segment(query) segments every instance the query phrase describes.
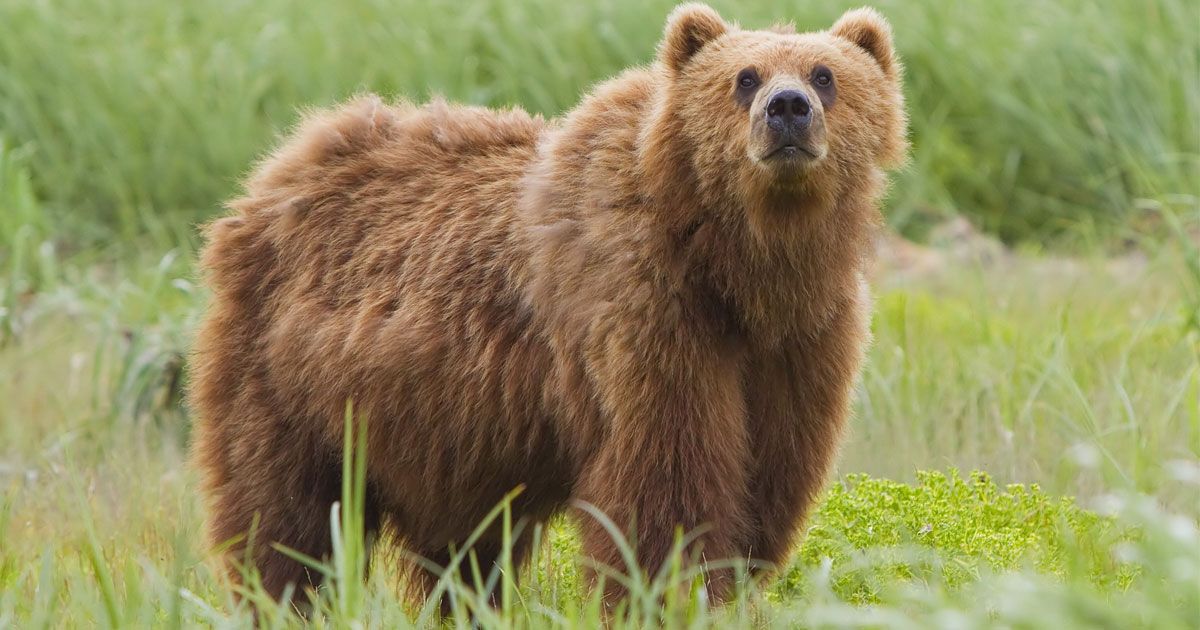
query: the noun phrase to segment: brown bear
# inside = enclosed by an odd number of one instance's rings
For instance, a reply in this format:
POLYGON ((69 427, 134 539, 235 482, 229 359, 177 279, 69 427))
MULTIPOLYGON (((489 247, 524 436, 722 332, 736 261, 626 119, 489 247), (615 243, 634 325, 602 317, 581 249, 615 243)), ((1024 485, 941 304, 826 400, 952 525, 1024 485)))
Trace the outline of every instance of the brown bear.
MULTIPOLYGON (((520 485, 513 516, 537 523, 579 501, 592 504, 629 532, 642 570, 656 571, 672 551, 678 531, 700 531, 685 552, 692 560, 754 559, 766 566, 784 561, 837 452, 868 335, 869 298, 863 282, 887 167, 901 162, 907 146, 898 61, 887 22, 869 8, 848 12, 827 32, 743 31, 704 5, 689 4, 671 13, 655 62, 602 83, 562 120, 443 103, 389 105, 369 96, 307 118, 293 137, 257 168, 229 215, 210 224, 202 260, 214 296, 195 343, 191 401, 197 416, 194 450, 215 544, 237 539, 257 523, 252 559, 268 592, 315 585, 316 576, 272 547, 273 542, 319 558, 330 554, 330 507, 340 496, 343 417, 348 399, 369 424, 367 526, 392 532, 405 550, 443 565, 490 509, 520 485)), ((584 552, 600 563, 628 571, 612 538, 594 517, 581 517, 584 552)), ((501 550, 497 531, 474 546, 485 568, 501 550)), ((709 586, 717 600, 728 595, 728 575, 714 573, 709 586)), ((519 560, 530 543, 523 536, 514 553, 519 560)))

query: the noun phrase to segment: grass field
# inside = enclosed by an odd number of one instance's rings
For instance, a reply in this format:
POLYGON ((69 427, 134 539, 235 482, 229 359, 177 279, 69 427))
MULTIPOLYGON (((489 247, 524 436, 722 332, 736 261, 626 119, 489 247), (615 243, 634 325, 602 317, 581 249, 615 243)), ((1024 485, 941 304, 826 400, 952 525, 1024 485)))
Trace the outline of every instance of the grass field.
MULTIPOLYGON (((479 104, 520 105, 549 116, 567 110, 592 83, 650 58, 672 0, 631 2, 353 0, 333 3, 294 3, 283 0, 186 2, 57 0, 0 3, 0 120, 10 143, 30 146, 35 188, 79 232, 127 238, 149 234, 167 243, 190 233, 187 222, 210 215, 254 157, 296 119, 296 107, 328 104, 363 89, 423 99, 432 92, 479 104)), ((1086 242, 1153 217, 1160 208, 1196 212, 1200 173, 1200 56, 1197 43, 1200 6, 1187 0, 1083 0, 937 3, 885 0, 875 3, 892 21, 905 62, 914 145, 912 168, 899 177, 890 205, 893 222, 918 232, 932 218, 962 211, 1008 239, 1056 236, 1086 242)), ((791 0, 787 2, 714 2, 727 18, 758 27, 789 20, 802 29, 825 28, 850 4, 791 0)))
MULTIPOLYGON (((889 222, 911 238, 932 240, 938 263, 914 270, 885 257, 876 276, 875 340, 856 400, 856 418, 830 487, 793 562, 769 583, 745 586, 734 605, 710 610, 701 594, 672 587, 687 575, 636 584, 630 610, 607 621, 617 627, 1014 627, 1200 628, 1200 36, 1200 5, 1188 1, 932 2, 876 2, 891 20, 905 60, 914 149, 888 200, 889 222), (936 225, 960 215, 1006 243, 985 257, 939 240, 936 225)), ((253 159, 296 119, 297 108, 327 104, 363 89, 420 98, 434 92, 480 104, 518 104, 550 116, 567 109, 592 82, 650 58, 669 2, 429 2, 358 0, 336 3, 47 0, 0 2, 0 627, 249 626, 252 620, 206 562, 194 474, 185 464, 189 419, 180 402, 189 337, 207 296, 194 273, 195 223, 215 215, 253 159)), ((511 568, 494 576, 515 595, 494 611, 472 593, 473 575, 448 581, 458 603, 486 627, 594 627, 602 610, 582 582, 573 527, 563 521, 551 527, 528 575, 513 587, 511 568)), ((432 611, 406 607, 386 556, 363 589, 353 579, 363 552, 348 509, 343 542, 309 624, 338 627, 428 627, 432 611)), ((838 3, 713 2, 727 17, 755 26, 788 19, 804 29, 826 26, 846 7, 838 3)), ((265 625, 299 625, 281 607, 265 625)))

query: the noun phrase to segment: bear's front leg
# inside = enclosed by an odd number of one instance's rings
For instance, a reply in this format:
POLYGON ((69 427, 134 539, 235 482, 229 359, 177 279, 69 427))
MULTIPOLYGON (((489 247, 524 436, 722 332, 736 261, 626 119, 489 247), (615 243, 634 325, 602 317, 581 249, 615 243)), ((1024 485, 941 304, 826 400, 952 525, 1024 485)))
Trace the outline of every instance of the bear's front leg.
MULTIPOLYGON (((667 328, 644 323, 641 328, 614 326, 589 348, 588 364, 608 421, 605 436, 583 471, 577 497, 596 506, 618 525, 636 550, 639 567, 627 567, 615 541, 594 517, 583 515, 584 550, 592 559, 625 575, 641 569, 653 580, 675 548, 678 532, 697 536, 683 549, 683 564, 736 560, 747 531, 748 479, 748 441, 739 352, 718 335, 678 322, 667 328)), ((707 587, 714 600, 723 600, 731 589, 733 572, 727 569, 706 572, 707 587)), ((605 594, 610 604, 624 595, 624 588, 609 579, 605 594)))
POLYGON ((769 351, 753 352, 747 366, 748 425, 751 436, 751 459, 754 465, 750 488, 751 513, 756 518, 742 552, 760 569, 782 567, 787 560, 810 509, 820 495, 834 461, 851 411, 851 398, 869 336, 867 302, 865 298, 851 301, 837 312, 820 333, 769 351))

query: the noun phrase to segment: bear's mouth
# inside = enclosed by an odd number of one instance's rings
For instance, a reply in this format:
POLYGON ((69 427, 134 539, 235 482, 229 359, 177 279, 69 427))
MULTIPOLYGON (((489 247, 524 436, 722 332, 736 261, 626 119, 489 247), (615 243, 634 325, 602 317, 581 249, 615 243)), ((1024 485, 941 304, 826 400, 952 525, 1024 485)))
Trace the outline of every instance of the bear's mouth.
POLYGON ((793 160, 802 158, 815 160, 822 157, 809 147, 794 143, 785 143, 776 147, 763 156, 763 160, 793 160))

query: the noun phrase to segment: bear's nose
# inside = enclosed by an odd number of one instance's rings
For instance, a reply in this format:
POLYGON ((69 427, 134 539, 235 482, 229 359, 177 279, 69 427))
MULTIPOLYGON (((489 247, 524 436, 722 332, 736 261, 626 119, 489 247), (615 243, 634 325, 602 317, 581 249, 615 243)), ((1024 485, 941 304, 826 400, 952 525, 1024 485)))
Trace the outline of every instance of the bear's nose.
POLYGON ((807 126, 811 119, 812 109, 809 99, 804 92, 796 90, 782 90, 771 97, 767 105, 766 112, 768 122, 783 125, 793 124, 802 127, 807 126))

